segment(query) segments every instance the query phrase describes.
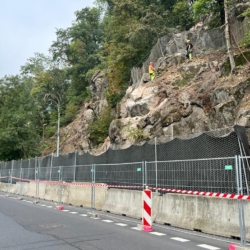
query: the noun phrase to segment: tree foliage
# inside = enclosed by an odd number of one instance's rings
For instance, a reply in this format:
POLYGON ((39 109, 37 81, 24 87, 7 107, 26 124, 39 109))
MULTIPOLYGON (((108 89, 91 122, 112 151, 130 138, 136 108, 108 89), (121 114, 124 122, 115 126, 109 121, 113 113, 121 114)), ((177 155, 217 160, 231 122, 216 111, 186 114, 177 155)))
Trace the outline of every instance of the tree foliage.
MULTIPOLYGON (((133 66, 141 62, 150 51, 159 38, 171 32, 187 30, 202 19, 208 26, 214 28, 225 23, 224 0, 100 0, 96 0, 96 7, 90 8, 84 8, 75 12, 75 19, 71 26, 65 29, 57 29, 56 34, 56 40, 52 42, 49 57, 37 52, 33 57, 28 59, 26 64, 21 67, 21 75, 6 77, 0 80, 0 93, 1 97, 0 118, 1 131, 0 136, 0 159, 15 159, 29 157, 35 155, 39 149, 44 126, 46 124, 45 135, 51 136, 56 130, 57 116, 56 112, 50 116, 44 112, 48 104, 43 100, 46 94, 61 96, 61 125, 65 126, 74 119, 80 106, 90 98, 89 87, 93 75, 97 69, 105 70, 108 76, 109 83, 105 94, 108 101, 109 107, 95 117, 94 121, 89 128, 89 139, 95 145, 101 144, 108 134, 109 124, 113 118, 110 110, 115 107, 124 95, 126 89, 131 82, 130 71, 133 66)), ((250 34, 244 40, 245 46, 250 44, 250 34)), ((230 0, 230 10, 235 3, 240 0, 230 0)), ((250 12, 248 9, 242 16, 249 16, 250 12)))
POLYGON ((92 69, 100 63, 100 59, 98 54, 100 50, 101 40, 103 33, 100 18, 101 20, 101 11, 97 8, 85 8, 80 11, 76 11, 76 20, 70 28, 57 30, 56 35, 57 35, 57 39, 51 46, 50 50, 52 54, 55 61, 62 62, 67 65, 67 74, 71 81, 71 85, 69 89, 71 96, 81 96, 86 89, 88 85, 87 75, 88 71, 92 69))
POLYGON ((1 102, 0 109, 0 160, 8 160, 33 157, 39 152, 38 147, 40 139, 37 117, 36 104, 30 93, 32 86, 28 80, 22 79, 18 76, 1 78, 0 85, 0 98, 1 102))

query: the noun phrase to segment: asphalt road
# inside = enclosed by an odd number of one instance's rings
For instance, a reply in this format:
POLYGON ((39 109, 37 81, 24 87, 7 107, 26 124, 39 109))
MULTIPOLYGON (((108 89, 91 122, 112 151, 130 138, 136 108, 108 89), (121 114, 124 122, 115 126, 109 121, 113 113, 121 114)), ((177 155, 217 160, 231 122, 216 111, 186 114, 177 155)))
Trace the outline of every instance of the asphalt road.
POLYGON ((0 250, 32 250, 36 249, 51 250, 73 250, 77 249, 84 250, 165 250, 202 250, 206 249, 211 250, 224 249, 228 249, 229 242, 238 242, 230 239, 217 237, 191 231, 178 229, 162 225, 153 225, 154 230, 150 233, 138 230, 137 224, 141 223, 139 220, 97 211, 99 218, 92 218, 87 215, 90 211, 80 207, 66 206, 64 211, 57 210, 54 203, 41 200, 36 204, 32 204, 32 198, 24 197, 24 200, 18 200, 16 196, 6 197, 4 193, 0 193, 0 250))

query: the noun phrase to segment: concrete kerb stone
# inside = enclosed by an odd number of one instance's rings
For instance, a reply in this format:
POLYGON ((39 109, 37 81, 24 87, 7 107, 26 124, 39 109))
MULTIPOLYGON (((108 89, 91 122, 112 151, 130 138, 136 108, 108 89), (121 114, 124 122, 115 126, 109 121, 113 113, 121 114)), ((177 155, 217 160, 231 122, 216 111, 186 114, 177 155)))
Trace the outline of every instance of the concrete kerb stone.
POLYGON ((92 212, 88 212, 87 215, 88 216, 92 218, 99 218, 99 214, 92 212))

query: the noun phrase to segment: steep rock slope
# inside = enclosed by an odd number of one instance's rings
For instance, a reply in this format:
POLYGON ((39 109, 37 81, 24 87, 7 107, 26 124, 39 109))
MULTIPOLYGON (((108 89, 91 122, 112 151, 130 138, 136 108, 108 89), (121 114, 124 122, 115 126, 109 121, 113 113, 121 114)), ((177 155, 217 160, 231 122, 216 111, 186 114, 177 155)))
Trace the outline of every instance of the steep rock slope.
MULTIPOLYGON (((159 59, 161 62, 155 82, 150 82, 148 74, 144 74, 140 83, 135 86, 130 86, 122 100, 116 108, 116 117, 110 125, 109 132, 109 136, 106 140, 94 153, 98 154, 103 152, 109 147, 116 149, 126 148, 133 144, 139 144, 157 137, 161 142, 165 142, 177 137, 185 139, 196 136, 205 131, 215 130, 232 126, 236 124, 246 126, 250 124, 249 118, 250 112, 250 80, 249 76, 250 70, 249 64, 237 67, 233 75, 226 74, 227 69, 226 65, 227 54, 220 52, 213 52, 198 58, 195 58, 191 61, 184 61, 180 63, 169 63, 172 62, 178 62, 174 56, 169 56, 159 59)), ((60 146, 61 153, 67 153, 75 150, 82 151, 86 151, 92 149, 91 144, 88 138, 88 121, 94 114, 98 114, 107 104, 104 93, 108 83, 106 76, 103 72, 97 72, 92 80, 91 87, 91 93, 92 97, 91 101, 83 106, 76 120, 65 128, 62 129, 62 138, 60 146)))

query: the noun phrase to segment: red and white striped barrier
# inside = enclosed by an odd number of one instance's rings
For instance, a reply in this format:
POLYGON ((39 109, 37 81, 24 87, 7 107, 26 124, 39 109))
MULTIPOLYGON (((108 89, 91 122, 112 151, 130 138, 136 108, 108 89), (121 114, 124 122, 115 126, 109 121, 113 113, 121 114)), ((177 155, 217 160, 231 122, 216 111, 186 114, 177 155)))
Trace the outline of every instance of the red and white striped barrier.
MULTIPOLYGON (((221 198, 233 199, 246 200, 250 200, 250 195, 242 195, 232 194, 213 192, 206 192, 198 191, 184 190, 165 188, 161 188, 149 187, 150 190, 171 192, 172 193, 189 194, 194 195, 205 196, 221 198)), ((118 185, 110 185, 103 183, 93 183, 95 184, 89 183, 85 183, 69 182, 49 181, 41 180, 23 179, 25 178, 12 177, 12 180, 13 179, 30 182, 36 182, 54 185, 59 185, 80 186, 94 186, 101 187, 114 188, 141 189, 144 187, 142 186, 138 186, 118 185)), ((8 178, 11 176, 3 176, 5 177, 0 177, 0 179, 4 178, 8 178)))
POLYGON ((152 191, 147 187, 143 192, 143 207, 142 222, 143 230, 147 232, 148 232, 152 231, 153 227, 152 229, 152 191))

